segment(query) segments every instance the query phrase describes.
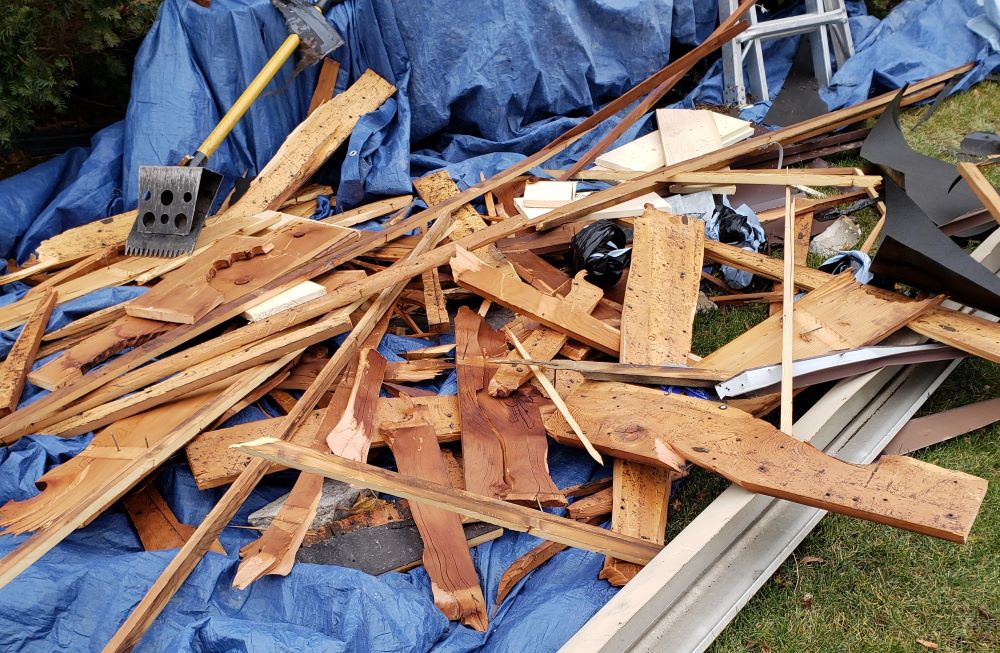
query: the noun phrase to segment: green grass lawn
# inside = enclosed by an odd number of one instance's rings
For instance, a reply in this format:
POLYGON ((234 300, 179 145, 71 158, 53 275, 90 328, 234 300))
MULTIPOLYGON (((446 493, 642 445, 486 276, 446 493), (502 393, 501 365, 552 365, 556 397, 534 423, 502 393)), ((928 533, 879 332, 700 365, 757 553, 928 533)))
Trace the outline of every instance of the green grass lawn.
MULTIPOLYGON (((992 483, 968 543, 963 546, 839 515, 828 515, 724 631, 710 650, 714 653, 751 651, 772 652, 898 652, 932 650, 917 640, 936 644, 940 651, 1000 651, 1000 424, 993 425, 915 454, 920 459, 985 478, 992 483)), ((926 154, 956 162, 959 140, 971 130, 1000 131, 1000 84, 983 84, 964 94, 948 99, 927 123, 912 129, 924 108, 907 110, 903 120, 910 144, 926 154)), ((1000 366, 974 358, 964 361, 920 411, 927 414, 1000 395, 1000 366)), ((767 316, 766 306, 751 305, 723 309, 697 317, 695 337, 695 353, 706 354, 767 316)), ((697 469, 674 496, 668 537, 672 537, 727 486, 723 480, 697 469)), ((876 220, 873 211, 858 220, 867 234, 876 220)), ((1000 184, 1000 165, 985 170, 994 184, 1000 184)), ((859 165, 861 160, 845 156, 833 165, 859 165)))

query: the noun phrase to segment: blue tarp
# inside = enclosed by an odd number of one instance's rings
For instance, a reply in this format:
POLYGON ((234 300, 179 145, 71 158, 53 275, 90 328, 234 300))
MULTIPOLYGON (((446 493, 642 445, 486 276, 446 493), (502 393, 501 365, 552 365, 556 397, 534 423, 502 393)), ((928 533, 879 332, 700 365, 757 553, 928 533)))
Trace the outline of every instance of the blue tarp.
MULTIPOLYGON (((396 84, 399 93, 378 111, 364 117, 345 148, 321 173, 337 190, 341 210, 378 196, 408 192, 411 178, 445 165, 468 184, 532 152, 668 60, 671 41, 693 45, 713 29, 715 3, 690 0, 485 0, 481 2, 349 0, 328 15, 348 43, 335 55, 342 63, 339 90, 369 67, 396 84)), ((136 649, 140 651, 515 651, 556 649, 616 592, 597 577, 602 556, 568 549, 528 576, 505 600, 484 635, 447 621, 434 606, 424 570, 373 577, 348 569, 301 564, 286 578, 266 577, 244 592, 230 588, 238 548, 252 538, 245 530, 227 529, 221 537, 229 556, 209 553, 136 649)), ((134 207, 139 164, 172 163, 194 148, 287 33, 269 0, 213 0, 210 10, 188 0, 166 0, 137 58, 127 118, 95 135, 90 148, 78 148, 0 184, 0 244, 4 256, 24 260, 42 240, 65 229, 134 207)), ((0 651, 99 651, 169 560, 173 552, 144 553, 122 509, 117 505, 71 536, 0 591, 0 651)), ((918 79, 979 56, 979 77, 997 66, 981 39, 963 26, 976 9, 974 0, 910 0, 880 24, 851 3, 858 55, 839 72, 827 98, 835 107, 865 97, 869 91, 918 79)), ((257 173, 304 114, 315 79, 314 69, 293 80, 288 65, 209 163, 230 178, 257 173)), ((39 435, 0 450, 0 503, 36 494, 34 481, 45 471, 80 452, 91 436, 64 439, 39 435)), ((185 462, 168 463, 156 483, 182 522, 198 523, 223 491, 198 492, 185 462)), ((539 542, 534 537, 511 533, 472 552, 492 615, 498 579, 510 563, 539 542)), ((602 474, 582 452, 551 445, 549 463, 554 480, 562 487, 602 474)), ((49 329, 141 291, 117 288, 75 300, 55 311, 49 329)), ((236 522, 288 490, 295 476, 287 472, 267 478, 239 513, 236 522)), ((769 76, 776 91, 790 66, 794 42, 776 42, 769 47, 769 76)), ((686 102, 719 102, 720 70, 716 65, 686 102)), ((381 350, 390 356, 428 343, 387 336, 381 350)), ((585 138, 549 165, 563 166, 594 142, 585 138)), ((0 287, 0 304, 12 302, 26 290, 20 283, 0 287)), ((441 393, 455 393, 454 376, 427 387, 441 393)), ((24 537, 0 536, 0 555, 9 552, 24 537)), ((233 417, 232 423, 264 417, 257 407, 233 417)), ((0 353, 6 353, 17 331, 0 335, 0 353)), ((623 141, 651 127, 645 120, 628 131, 623 141)), ((42 392, 30 386, 24 400, 30 401, 42 392)))

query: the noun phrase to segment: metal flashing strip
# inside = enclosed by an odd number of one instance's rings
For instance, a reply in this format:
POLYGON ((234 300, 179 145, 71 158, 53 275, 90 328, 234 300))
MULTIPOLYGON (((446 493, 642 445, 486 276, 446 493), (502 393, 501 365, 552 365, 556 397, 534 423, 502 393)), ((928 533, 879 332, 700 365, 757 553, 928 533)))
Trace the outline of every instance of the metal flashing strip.
MULTIPOLYGON (((663 651, 667 646, 672 653, 703 652, 824 515, 825 511, 759 495, 731 486, 690 523, 629 583, 559 650, 565 653, 640 651, 663 651)), ((836 384, 794 425, 795 436, 843 460, 860 463, 871 462, 960 362, 953 361, 878 370, 836 384)), ((996 231, 979 246, 972 256, 994 271, 1000 270, 1000 231, 996 231)), ((904 331, 889 340, 895 345, 915 344, 923 339, 904 331)))

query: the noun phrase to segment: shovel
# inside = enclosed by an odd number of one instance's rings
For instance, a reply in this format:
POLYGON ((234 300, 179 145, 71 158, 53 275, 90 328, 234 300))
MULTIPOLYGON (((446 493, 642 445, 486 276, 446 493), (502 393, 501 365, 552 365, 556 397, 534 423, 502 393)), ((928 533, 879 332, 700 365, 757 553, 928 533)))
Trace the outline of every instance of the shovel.
POLYGON ((138 214, 126 242, 126 254, 137 256, 174 257, 192 252, 221 184, 222 176, 205 168, 208 157, 213 153, 296 50, 301 49, 301 58, 293 75, 321 60, 343 43, 342 37, 322 16, 328 9, 344 0, 319 0, 314 4, 301 0, 271 0, 286 19, 290 34, 194 153, 186 156, 177 166, 140 166, 138 214))

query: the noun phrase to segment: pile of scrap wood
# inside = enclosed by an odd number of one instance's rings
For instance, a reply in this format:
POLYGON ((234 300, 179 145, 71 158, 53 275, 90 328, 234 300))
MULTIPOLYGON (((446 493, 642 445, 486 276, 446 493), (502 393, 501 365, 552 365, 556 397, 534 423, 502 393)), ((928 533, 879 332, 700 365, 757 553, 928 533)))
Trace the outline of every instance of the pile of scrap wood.
MULTIPOLYGON (((700 59, 745 27, 736 15, 713 36, 535 154, 464 192, 442 171, 413 182, 427 209, 411 213, 413 197, 392 198, 318 220, 308 219, 322 190, 307 185, 314 172, 347 139, 358 119, 390 98, 395 89, 371 71, 306 117, 240 199, 209 220, 192 255, 172 260, 122 256, 132 213, 73 229, 43 244, 35 263, 11 276, 35 284, 24 298, 0 309, 3 329, 24 325, 0 377, 6 415, 0 422, 0 442, 8 445, 29 434, 96 435, 83 452, 43 476, 38 496, 0 507, 0 522, 7 533, 32 533, 0 561, 0 586, 7 583, 70 534, 122 498, 146 547, 180 549, 104 650, 126 651, 136 643, 227 526, 264 475, 282 468, 302 471, 257 541, 244 548, 235 586, 290 572, 303 547, 401 522, 413 523, 423 542, 390 568, 405 568, 420 558, 432 581, 434 601, 447 617, 484 631, 490 615, 468 548, 509 528, 546 540, 508 569, 500 583, 498 604, 520 579, 567 546, 605 554, 601 577, 620 586, 663 548, 671 485, 696 465, 756 492, 957 542, 967 539, 985 493, 986 480, 893 454, 868 465, 847 465, 796 439, 791 426, 793 394, 800 389, 891 364, 972 355, 1000 361, 1000 328, 991 316, 960 309, 945 293, 995 315, 988 288, 957 287, 906 295, 803 265, 815 213, 860 198, 878 198, 883 178, 851 169, 762 169, 779 145, 807 162, 852 139, 832 143, 828 134, 881 113, 894 100, 891 94, 756 137, 746 125, 705 112, 662 114, 656 138, 632 147, 643 153, 631 169, 628 152, 604 153, 629 124, 651 108, 700 59), (783 236, 785 260, 707 238, 702 220, 673 211, 671 192, 729 192, 731 188, 777 188, 778 205, 758 212, 767 232, 783 236), (726 265, 774 282, 772 289, 741 298, 774 304, 773 315, 703 358, 692 354, 693 323, 702 287, 727 285, 705 269, 710 264, 726 265), (629 234, 630 264, 618 284, 600 288, 570 261, 574 234, 601 219, 613 220, 629 234), (181 524, 147 481, 162 463, 183 452, 201 489, 228 487, 197 529, 181 524), (130 283, 150 286, 145 294, 45 334, 52 307, 93 291, 130 283), (605 479, 560 489, 548 474, 548 438, 586 451, 608 470, 605 479), (538 183, 526 174, 614 114, 634 105, 628 114, 572 167, 538 183), (326 477, 352 485, 347 508, 316 525, 326 477), (226 419, 268 396, 284 409, 283 416, 220 429, 226 419), (428 339, 426 346, 390 363, 376 349, 387 332, 428 339), (419 384, 454 369, 458 396, 439 396, 419 384), (905 328, 944 345, 923 345, 912 335, 890 348, 870 349, 905 328), (833 196, 793 198, 791 188, 836 187, 833 196), (577 192, 574 179, 616 180, 589 195, 577 192), (17 408, 25 382, 52 392, 17 408), (370 451, 391 453, 397 472, 367 463, 370 451), (355 230, 354 224, 388 216, 377 230, 355 230), (662 385, 705 389, 702 396, 663 390, 662 385), (780 407, 780 429, 763 419, 780 407), (440 344, 435 337, 451 330, 455 343, 440 344), (60 354, 32 370, 34 359, 60 354), (471 203, 483 197, 485 215, 471 203)), ((899 97, 907 104, 931 97, 964 68, 909 86, 899 97)), ((1000 221, 996 191, 965 169, 982 204, 1000 221)), ((921 247, 893 230, 901 245, 921 247)))

